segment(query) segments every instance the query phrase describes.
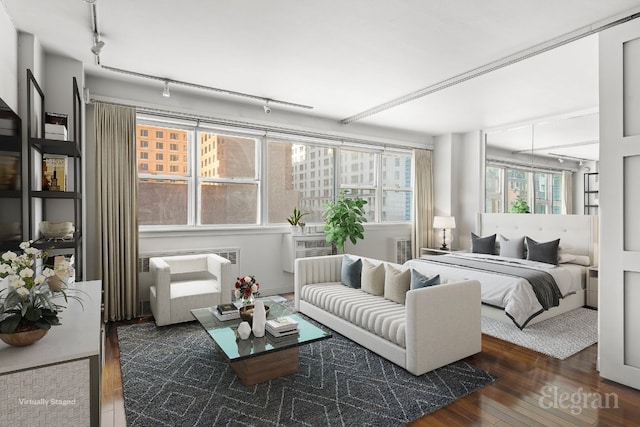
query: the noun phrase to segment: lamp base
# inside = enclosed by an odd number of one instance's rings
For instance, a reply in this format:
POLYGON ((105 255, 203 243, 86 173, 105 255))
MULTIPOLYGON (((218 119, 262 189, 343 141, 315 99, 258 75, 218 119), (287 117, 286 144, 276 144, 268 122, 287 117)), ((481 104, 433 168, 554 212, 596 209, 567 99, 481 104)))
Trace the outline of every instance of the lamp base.
POLYGON ((443 244, 440 248, 440 250, 447 250, 448 252, 449 248, 446 246, 448 245, 443 244))

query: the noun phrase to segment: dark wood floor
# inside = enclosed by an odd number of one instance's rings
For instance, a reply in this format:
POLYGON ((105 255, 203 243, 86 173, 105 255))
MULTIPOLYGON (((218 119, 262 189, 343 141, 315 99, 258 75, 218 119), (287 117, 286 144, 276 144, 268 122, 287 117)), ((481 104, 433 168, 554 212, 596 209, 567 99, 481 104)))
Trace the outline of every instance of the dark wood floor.
MULTIPOLYGON (((486 370, 499 377, 498 381, 475 392, 438 411, 414 421, 410 426, 464 426, 475 425, 522 426, 640 426, 640 391, 600 378, 596 370, 597 344, 563 361, 547 356, 483 334, 482 352, 467 359, 473 365, 486 370)), ((104 365, 102 377, 102 427, 121 427, 126 425, 115 324, 108 324, 104 365)), ((151 319, 141 319, 137 322, 149 321, 151 319)))

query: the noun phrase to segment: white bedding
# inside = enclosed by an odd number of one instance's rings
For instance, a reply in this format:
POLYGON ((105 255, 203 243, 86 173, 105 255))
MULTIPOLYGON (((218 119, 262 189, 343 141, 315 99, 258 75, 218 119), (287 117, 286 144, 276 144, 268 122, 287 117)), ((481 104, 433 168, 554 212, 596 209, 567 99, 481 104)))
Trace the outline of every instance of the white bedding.
MULTIPOLYGON (((502 308, 518 327, 522 328, 534 317, 544 311, 531 286, 527 280, 515 277, 437 263, 430 263, 425 260, 409 260, 404 264, 428 276, 440 274, 441 280, 448 282, 460 279, 474 279, 481 282, 481 299, 483 303, 502 308)), ((561 264, 557 266, 538 262, 483 254, 465 253, 461 254, 441 255, 449 257, 470 257, 483 260, 489 263, 498 263, 519 264, 531 268, 547 272, 554 278, 563 297, 578 291, 584 287, 584 272, 586 267, 570 264, 561 264)))

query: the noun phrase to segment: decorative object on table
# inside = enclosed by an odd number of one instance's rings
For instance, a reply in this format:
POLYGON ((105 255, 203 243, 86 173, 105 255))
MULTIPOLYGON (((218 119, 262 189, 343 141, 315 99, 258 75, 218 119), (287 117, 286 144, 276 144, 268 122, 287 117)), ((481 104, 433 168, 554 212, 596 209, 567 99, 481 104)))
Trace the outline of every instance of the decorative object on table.
POLYGON ((68 221, 62 222, 58 222, 42 221, 40 224, 40 231, 43 237, 46 239, 54 240, 69 239, 73 238, 73 234, 74 228, 73 223, 68 221))
POLYGON ((442 250, 449 250, 449 247, 447 246, 446 231, 448 229, 456 229, 455 217, 448 216, 434 216, 433 229, 442 229, 443 234, 442 237, 442 246, 439 248, 442 250))
POLYGON ((245 340, 249 338, 251 334, 252 330, 252 328, 248 322, 246 321, 242 321, 238 326, 238 327, 237 331, 240 338, 240 339, 245 340))
POLYGON ((249 275, 242 277, 238 277, 235 286, 234 295, 236 299, 242 299, 242 305, 245 306, 253 304, 254 300, 260 295, 259 290, 259 283, 255 279, 254 275, 249 275))
POLYGON ((254 305, 253 316, 252 329, 254 336, 259 338, 265 336, 266 312, 265 307, 263 301, 256 301, 254 305))
POLYGON ((233 302, 235 303, 217 305, 208 308, 214 314, 216 318, 222 321, 234 320, 240 318, 239 308, 243 306, 238 302, 233 302))
POLYGON ((304 213, 296 208, 294 206, 293 213, 291 216, 287 218, 287 220, 291 226, 292 234, 297 235, 304 234, 305 223, 301 221, 301 218, 309 213, 304 213))
POLYGON ((253 345, 251 340, 247 339, 241 339, 237 341, 238 349, 238 354, 244 356, 251 354, 252 349, 253 345))
POLYGON ((11 250, 2 254, 0 261, 0 277, 2 281, 0 285, 0 339, 11 345, 29 345, 41 338, 52 326, 60 324, 58 316, 61 311, 65 307, 54 302, 55 297, 62 297, 66 303, 70 299, 74 299, 81 303, 81 299, 71 290, 67 286, 67 280, 75 274, 73 268, 68 261, 59 262, 54 268, 42 265, 42 261, 48 255, 40 250, 31 246, 31 241, 20 243, 20 249, 24 252, 19 255, 11 250), (50 286, 50 282, 55 282, 55 286, 50 286))
MULTIPOLYGON (((244 306, 240 307, 239 311, 240 317, 242 320, 247 321, 250 325, 251 323, 252 325, 255 306, 254 304, 250 304, 252 305, 244 306)), ((265 305, 265 312, 266 316, 268 316, 270 308, 268 305, 265 305)))
POLYGON ((357 239, 363 239, 364 228, 362 223, 367 222, 364 206, 368 202, 358 197, 353 198, 348 198, 346 194, 348 190, 342 190, 337 198, 336 202, 328 202, 324 203, 324 210, 321 214, 325 220, 324 230, 326 234, 326 241, 335 244, 336 248, 345 253, 344 245, 348 238, 352 244, 356 244, 357 239))

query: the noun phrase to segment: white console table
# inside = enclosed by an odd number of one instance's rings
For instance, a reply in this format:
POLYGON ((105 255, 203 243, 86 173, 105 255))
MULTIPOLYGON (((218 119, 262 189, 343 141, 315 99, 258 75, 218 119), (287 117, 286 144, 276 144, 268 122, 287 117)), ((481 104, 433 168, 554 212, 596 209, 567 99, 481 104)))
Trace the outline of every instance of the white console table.
POLYGON ((61 325, 52 327, 43 338, 30 346, 22 347, 9 346, 0 341, 0 388, 2 395, 0 402, 0 425, 35 425, 100 426, 100 390, 102 341, 101 336, 102 318, 101 314, 102 292, 101 281, 77 282, 71 285, 83 291, 81 304, 71 299, 66 303, 60 298, 57 303, 68 306, 60 315, 61 325))

